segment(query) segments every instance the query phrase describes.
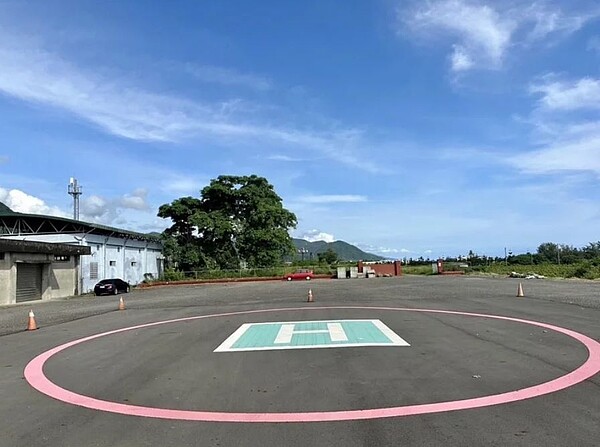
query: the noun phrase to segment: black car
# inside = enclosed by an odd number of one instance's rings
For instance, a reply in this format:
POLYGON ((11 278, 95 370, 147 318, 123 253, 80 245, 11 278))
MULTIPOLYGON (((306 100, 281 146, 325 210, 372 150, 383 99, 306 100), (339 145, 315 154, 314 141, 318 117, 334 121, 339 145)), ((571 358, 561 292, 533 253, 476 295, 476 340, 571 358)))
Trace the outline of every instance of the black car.
POLYGON ((130 292, 130 285, 126 282, 117 278, 112 279, 105 279, 96 284, 94 288, 94 292, 96 296, 104 294, 111 294, 116 295, 120 292, 126 293, 130 292))

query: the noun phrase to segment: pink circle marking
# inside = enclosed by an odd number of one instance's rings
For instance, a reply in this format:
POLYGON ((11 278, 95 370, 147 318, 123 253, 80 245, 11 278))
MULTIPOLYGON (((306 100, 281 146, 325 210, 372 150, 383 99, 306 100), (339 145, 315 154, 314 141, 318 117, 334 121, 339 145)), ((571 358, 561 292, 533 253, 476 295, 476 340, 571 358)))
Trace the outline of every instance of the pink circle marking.
POLYGON ((218 422, 273 423, 344 421, 395 417, 435 413, 484 407, 514 402, 540 396, 568 388, 586 380, 600 372, 600 343, 585 335, 568 329, 544 323, 516 318, 493 315, 441 310, 378 307, 350 306, 329 306, 331 307, 269 309, 233 312, 182 318, 139 325, 102 333, 75 340, 56 347, 37 356, 25 367, 24 375, 30 385, 42 393, 61 401, 86 408, 120 414, 163 419, 218 422), (325 309, 345 309, 403 311, 446 314, 495 319, 532 325, 547 329, 569 336, 585 345, 589 353, 587 360, 579 367, 573 371, 550 381, 529 387, 499 394, 461 400, 424 404, 358 410, 284 413, 255 413, 200 411, 168 409, 124 404, 102 400, 72 392, 55 384, 46 377, 43 371, 44 363, 56 354, 73 346, 102 337, 133 330, 167 324, 200 319, 270 312, 327 310, 325 309))

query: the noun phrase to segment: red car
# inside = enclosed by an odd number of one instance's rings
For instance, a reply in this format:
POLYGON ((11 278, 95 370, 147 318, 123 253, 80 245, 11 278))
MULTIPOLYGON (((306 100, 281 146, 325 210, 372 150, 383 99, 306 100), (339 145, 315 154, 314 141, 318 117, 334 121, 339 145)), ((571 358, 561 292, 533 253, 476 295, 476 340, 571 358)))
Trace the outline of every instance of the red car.
POLYGON ((296 280, 311 280, 314 276, 313 271, 308 269, 299 269, 295 272, 284 275, 284 277, 287 281, 296 280))

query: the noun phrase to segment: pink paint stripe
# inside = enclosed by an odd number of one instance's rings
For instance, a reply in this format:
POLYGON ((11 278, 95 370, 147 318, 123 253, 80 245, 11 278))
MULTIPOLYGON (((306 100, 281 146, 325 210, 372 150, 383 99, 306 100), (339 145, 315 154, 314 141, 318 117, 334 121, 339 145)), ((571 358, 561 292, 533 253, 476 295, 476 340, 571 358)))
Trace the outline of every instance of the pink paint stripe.
POLYGON ((272 423, 344 421, 417 415, 486 407, 533 398, 565 389, 589 379, 600 371, 600 343, 583 334, 564 328, 540 322, 509 317, 456 311, 378 307, 352 306, 331 306, 311 308, 289 308, 243 311, 182 318, 139 325, 98 334, 77 340, 58 346, 35 357, 26 367, 24 373, 29 384, 42 393, 61 401, 86 408, 120 414, 153 418, 195 421, 224 422, 267 422, 272 423), (127 331, 166 324, 209 318, 270 312, 295 311, 312 311, 325 309, 348 309, 402 311, 446 314, 493 319, 532 325, 548 329, 568 336, 582 343, 587 348, 589 355, 585 363, 575 370, 554 380, 522 389, 499 394, 455 401, 361 410, 318 412, 278 413, 245 413, 178 410, 131 405, 101 400, 72 392, 53 383, 45 376, 43 369, 45 362, 54 355, 75 345, 98 338, 127 331))

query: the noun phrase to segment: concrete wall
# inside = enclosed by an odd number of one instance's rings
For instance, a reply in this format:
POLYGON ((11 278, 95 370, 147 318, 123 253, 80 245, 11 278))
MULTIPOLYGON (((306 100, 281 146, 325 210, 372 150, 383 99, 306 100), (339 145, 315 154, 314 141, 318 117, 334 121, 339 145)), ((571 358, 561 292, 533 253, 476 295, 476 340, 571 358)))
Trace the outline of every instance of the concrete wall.
POLYGON ((54 261, 49 266, 50 271, 48 272, 50 285, 44 298, 52 299, 76 295, 78 294, 78 279, 79 275, 77 267, 78 262, 77 261, 78 256, 70 256, 69 261, 54 261))
POLYGON ((16 268, 11 261, 11 253, 5 253, 4 260, 0 260, 0 304, 11 304, 16 301, 16 268))
POLYGON ((395 261, 391 263, 365 263, 359 260, 358 265, 358 271, 363 272, 364 267, 368 266, 375 271, 376 275, 387 275, 398 276, 402 275, 402 267, 400 261, 395 261))
POLYGON ((42 281, 41 285, 43 301, 55 298, 60 298, 75 295, 77 291, 78 274, 76 266, 78 256, 70 256, 69 261, 54 261, 54 255, 50 254, 28 253, 5 253, 5 259, 0 261, 0 305, 5 304, 16 304, 17 265, 19 262, 38 263, 43 264, 42 271, 42 281))

